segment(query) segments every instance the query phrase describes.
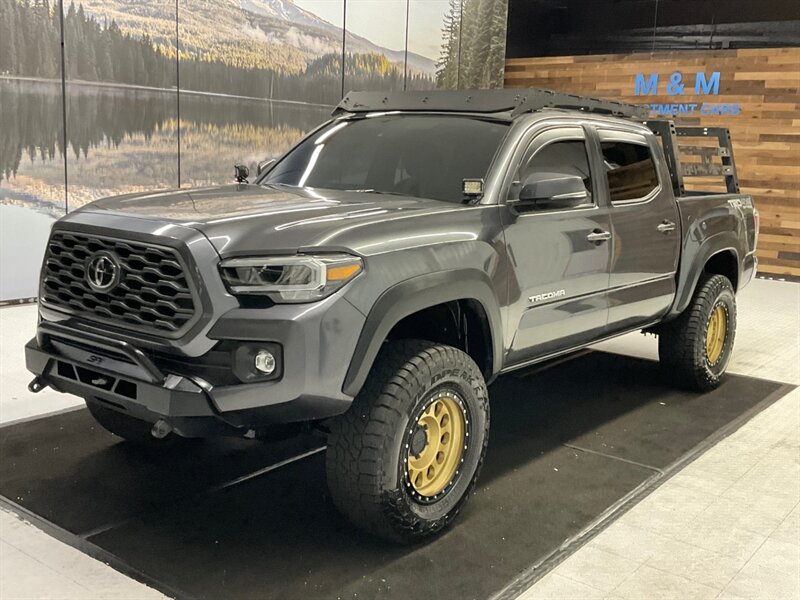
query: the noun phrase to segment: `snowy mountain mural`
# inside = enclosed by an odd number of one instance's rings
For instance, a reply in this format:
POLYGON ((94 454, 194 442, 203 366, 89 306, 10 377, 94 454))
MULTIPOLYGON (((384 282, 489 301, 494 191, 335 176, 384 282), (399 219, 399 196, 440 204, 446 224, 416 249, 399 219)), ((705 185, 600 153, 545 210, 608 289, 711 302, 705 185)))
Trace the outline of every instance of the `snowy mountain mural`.
MULTIPOLYGON (((203 60, 219 60, 233 65, 255 68, 268 68, 290 72, 303 72, 303 65, 326 54, 341 53, 342 28, 300 7, 291 0, 182 0, 179 4, 180 55, 203 60)), ((155 43, 168 47, 175 44, 175 7, 173 3, 161 1, 145 2, 138 0, 83 0, 84 12, 100 21, 113 20, 122 30, 136 36, 148 35, 155 43)), ((390 62, 402 64, 405 58, 405 50, 387 48, 348 31, 347 44, 349 53, 384 55, 390 62)), ((425 57, 411 52, 409 56, 409 68, 430 77, 435 73, 437 56, 425 57)), ((342 2, 330 1, 340 6, 342 2)))

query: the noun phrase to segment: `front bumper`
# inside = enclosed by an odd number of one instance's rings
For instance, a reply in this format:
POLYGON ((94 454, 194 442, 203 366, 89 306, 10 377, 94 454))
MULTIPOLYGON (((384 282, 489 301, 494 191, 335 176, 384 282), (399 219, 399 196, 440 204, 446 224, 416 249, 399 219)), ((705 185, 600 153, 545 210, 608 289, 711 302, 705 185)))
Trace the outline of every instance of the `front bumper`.
POLYGON ((164 418, 178 433, 187 437, 203 437, 211 435, 239 435, 272 425, 324 419, 345 412, 353 400, 340 390, 350 353, 342 350, 354 344, 364 317, 343 298, 332 298, 317 304, 315 308, 273 307, 266 311, 237 309, 217 321, 212 332, 213 338, 231 344, 253 345, 262 342, 279 343, 283 349, 283 367, 281 377, 276 380, 228 385, 213 385, 199 376, 173 369, 171 373, 155 358, 143 352, 130 342, 111 338, 74 323, 40 322, 36 337, 26 345, 26 367, 37 376, 36 387, 48 386, 60 392, 70 393, 152 423, 164 418))
POLYGON ((193 437, 225 432, 231 427, 219 419, 201 385, 185 377, 162 374, 141 352, 124 342, 97 339, 93 334, 78 335, 58 325, 46 324, 40 326, 37 336, 25 346, 26 366, 37 377, 30 386, 33 392, 47 386, 60 392, 73 394, 90 401, 94 401, 152 424, 163 417, 182 435, 193 437))
POLYGON ((219 255, 207 237, 189 227, 111 214, 76 211, 61 221, 58 229, 173 247, 183 256, 196 286, 202 311, 195 324, 178 337, 166 337, 136 330, 122 324, 40 303, 40 323, 36 338, 26 346, 27 368, 37 376, 36 387, 46 385, 152 422, 165 418, 183 436, 206 435, 217 431, 239 433, 275 424, 320 420, 346 411, 353 398, 342 391, 344 379, 366 317, 339 293, 315 303, 277 305, 266 308, 244 308, 225 288, 217 270, 219 255), (259 347, 279 345, 282 351, 280 374, 271 380, 244 377, 224 363, 214 376, 205 367, 213 363, 211 356, 231 347, 259 347))

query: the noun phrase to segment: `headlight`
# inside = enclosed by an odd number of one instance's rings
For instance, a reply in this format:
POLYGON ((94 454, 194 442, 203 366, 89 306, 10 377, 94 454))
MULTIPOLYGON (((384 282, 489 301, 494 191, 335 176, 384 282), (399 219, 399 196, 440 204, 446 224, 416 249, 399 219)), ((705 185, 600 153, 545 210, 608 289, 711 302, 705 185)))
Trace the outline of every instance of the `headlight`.
POLYGON ((220 263, 221 274, 229 289, 234 294, 256 294, 265 295, 279 303, 306 302, 318 300, 331 294, 351 280, 363 270, 363 263, 360 258, 346 254, 326 254, 313 256, 259 257, 235 258, 225 260, 220 263))

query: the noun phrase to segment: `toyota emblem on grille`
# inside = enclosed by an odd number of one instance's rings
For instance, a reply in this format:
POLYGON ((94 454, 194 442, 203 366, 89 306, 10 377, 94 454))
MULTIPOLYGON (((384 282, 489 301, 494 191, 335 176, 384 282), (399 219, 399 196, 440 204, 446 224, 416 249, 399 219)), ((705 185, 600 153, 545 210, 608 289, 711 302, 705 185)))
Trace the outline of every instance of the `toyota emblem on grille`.
POLYGON ((86 268, 86 280, 89 285, 94 291, 104 293, 110 291, 119 281, 121 269, 118 260, 112 253, 103 251, 95 254, 88 260, 86 268))

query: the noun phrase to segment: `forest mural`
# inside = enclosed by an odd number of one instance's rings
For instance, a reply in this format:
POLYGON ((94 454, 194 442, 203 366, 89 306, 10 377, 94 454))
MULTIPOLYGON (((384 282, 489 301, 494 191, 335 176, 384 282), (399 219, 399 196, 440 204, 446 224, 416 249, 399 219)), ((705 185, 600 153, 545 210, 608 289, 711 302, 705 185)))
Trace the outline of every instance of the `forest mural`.
POLYGON ((441 53, 437 66, 436 83, 438 88, 448 89, 500 88, 503 84, 507 11, 507 2, 494 0, 450 0, 447 14, 443 22, 441 53))
POLYGON ((52 219, 98 198, 133 191, 215 184, 230 181, 233 162, 254 163, 283 153, 305 133, 326 118, 344 90, 355 89, 411 89, 497 87, 502 86, 506 23, 506 0, 177 0, 0 0, 0 160, 0 301, 36 296, 36 273, 52 219))

